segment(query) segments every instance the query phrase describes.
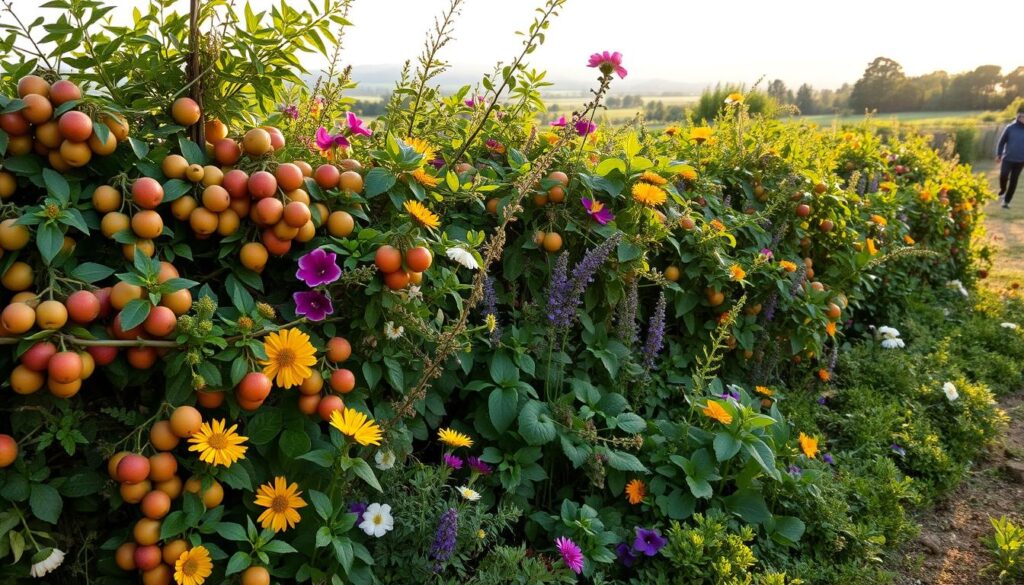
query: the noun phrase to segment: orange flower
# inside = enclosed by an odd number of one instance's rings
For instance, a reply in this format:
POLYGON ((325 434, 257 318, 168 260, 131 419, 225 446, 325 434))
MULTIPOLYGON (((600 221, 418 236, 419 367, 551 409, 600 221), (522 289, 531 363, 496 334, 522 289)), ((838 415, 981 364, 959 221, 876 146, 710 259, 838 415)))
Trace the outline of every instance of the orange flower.
POLYGON ((644 482, 638 479, 633 479, 625 486, 625 493, 630 504, 634 505, 641 504, 647 493, 647 488, 644 482))
POLYGON ((927 190, 922 190, 919 194, 919 199, 923 202, 929 202, 932 198, 932 194, 927 190))
POLYGON ((801 449, 808 458, 814 459, 818 451, 818 439, 807 435, 801 432, 799 436, 799 442, 801 449))
POLYGON ((869 254, 873 256, 877 254, 878 250, 875 243, 873 238, 868 238, 866 241, 866 246, 869 254))
POLYGON ((718 402, 709 400, 706 407, 703 409, 703 413, 710 418, 726 425, 731 424, 733 417, 718 402))
POLYGON ((876 214, 872 214, 871 217, 871 221, 880 226, 886 226, 887 222, 886 218, 876 214))
POLYGON ((903 239, 906 245, 911 246, 912 246, 916 243, 914 239, 909 235, 904 235, 903 239))
POLYGON ((690 134, 690 138, 695 142, 699 144, 704 142, 711 138, 712 134, 712 129, 709 127, 700 127, 691 129, 690 134))
POLYGON ((729 269, 730 273, 730 278, 734 281, 741 281, 745 278, 746 274, 744 270, 741 266, 737 264, 732 264, 729 269))
POLYGON ((788 273, 794 273, 797 269, 797 265, 793 262, 786 260, 779 261, 779 265, 784 271, 788 273))
POLYGON ((724 232, 726 229, 724 223, 717 219, 715 219, 710 222, 711 227, 720 232, 724 232))
POLYGON ((664 185, 668 182, 665 178, 661 176, 656 173, 649 171, 644 171, 639 180, 656 185, 664 185))
POLYGON ((689 181, 693 181, 697 179, 697 171, 692 167, 688 165, 684 165, 682 169, 679 171, 678 176, 683 179, 689 181))
POLYGON ((837 327, 835 322, 829 321, 826 326, 826 331, 828 335, 833 337, 835 336, 837 327))
POLYGON ((823 368, 818 370, 817 374, 820 380, 827 382, 831 380, 831 373, 826 369, 823 368))

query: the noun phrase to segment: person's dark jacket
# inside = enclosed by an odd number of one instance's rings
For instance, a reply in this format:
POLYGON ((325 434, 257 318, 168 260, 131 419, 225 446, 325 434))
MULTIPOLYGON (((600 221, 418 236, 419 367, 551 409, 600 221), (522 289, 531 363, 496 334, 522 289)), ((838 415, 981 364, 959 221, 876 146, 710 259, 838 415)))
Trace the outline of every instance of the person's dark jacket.
POLYGON ((1006 126, 997 144, 996 157, 1002 157, 1008 162, 1024 162, 1024 123, 1017 121, 1006 126))

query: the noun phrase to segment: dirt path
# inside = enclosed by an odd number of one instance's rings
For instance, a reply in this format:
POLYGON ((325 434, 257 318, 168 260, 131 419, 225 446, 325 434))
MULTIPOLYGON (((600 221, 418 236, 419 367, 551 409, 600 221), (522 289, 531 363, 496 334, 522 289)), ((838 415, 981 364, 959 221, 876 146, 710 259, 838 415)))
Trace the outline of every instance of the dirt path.
MULTIPOLYGON (((916 518, 921 525, 920 537, 905 548, 896 585, 979 585, 996 583, 995 577, 983 571, 993 561, 982 539, 992 534, 991 518, 1005 515, 1018 524, 1024 521, 1024 390, 1002 398, 1000 404, 1010 418, 1010 425, 1003 441, 992 448, 973 467, 959 487, 916 518)), ((985 285, 995 290, 1004 290, 1015 283, 1024 285, 1024 190, 1018 188, 1017 198, 1006 211, 993 201, 986 209, 989 242, 996 251, 994 266, 985 285)), ((991 161, 974 166, 989 177, 993 190, 997 190, 997 171, 991 161)))

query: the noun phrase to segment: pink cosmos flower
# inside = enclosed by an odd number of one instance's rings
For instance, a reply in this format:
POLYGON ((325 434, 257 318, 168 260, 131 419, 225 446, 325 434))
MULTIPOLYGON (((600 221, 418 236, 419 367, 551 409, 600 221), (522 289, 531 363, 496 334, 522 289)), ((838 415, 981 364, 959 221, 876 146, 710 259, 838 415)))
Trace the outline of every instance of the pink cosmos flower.
POLYGON ((566 117, 563 115, 557 120, 549 123, 550 126, 555 127, 563 127, 567 125, 566 117))
POLYGON ((349 131, 351 135, 372 136, 372 131, 369 129, 363 126, 364 121, 359 118, 352 112, 348 112, 346 114, 349 131))
POLYGON ((317 145, 321 151, 329 151, 338 147, 347 147, 351 145, 343 134, 332 135, 322 126, 316 131, 315 140, 317 145))
POLYGON ((613 72, 617 74, 620 78, 625 78, 627 74, 627 70, 622 67, 622 54, 619 52, 610 53, 606 50, 602 53, 594 53, 589 57, 588 67, 595 68, 599 68, 603 74, 609 75, 613 72))
POLYGON ((557 548, 562 557, 563 561, 569 569, 577 574, 581 574, 584 564, 584 557, 579 546, 570 539, 563 537, 558 537, 555 542, 557 548))
POLYGON ((575 123, 575 128, 577 132, 580 136, 584 137, 592 133, 597 130, 597 125, 591 121, 585 120, 581 120, 575 123))
POLYGON ((581 202, 588 215, 594 220, 602 225, 605 225, 614 219, 614 216, 610 210, 602 203, 598 201, 589 199, 584 197, 585 198, 581 198, 581 202))

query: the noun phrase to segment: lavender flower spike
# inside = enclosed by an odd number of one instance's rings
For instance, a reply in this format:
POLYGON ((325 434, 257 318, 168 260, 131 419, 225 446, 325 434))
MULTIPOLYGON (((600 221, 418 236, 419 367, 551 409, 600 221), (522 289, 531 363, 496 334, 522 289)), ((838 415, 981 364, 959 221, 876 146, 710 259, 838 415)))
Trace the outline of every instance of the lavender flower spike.
POLYGON ((583 296, 598 270, 621 240, 623 233, 617 232, 602 243, 588 251, 580 261, 573 268, 571 278, 568 274, 568 260, 564 252, 558 259, 553 273, 549 290, 548 315, 549 323, 558 328, 567 329, 572 326, 576 318, 576 310, 582 302, 583 296))
POLYGON ((650 321, 648 328, 648 335, 643 349, 645 369, 649 370, 654 368, 656 360, 663 346, 665 325, 666 299, 663 290, 659 296, 655 311, 650 321))
POLYGON ((557 259, 551 277, 549 288, 548 308, 547 317, 550 324, 557 328, 567 328, 573 322, 567 306, 572 289, 572 285, 568 277, 568 255, 564 251, 557 259))
POLYGON ((638 336, 638 331, 636 320, 638 309, 638 281, 635 277, 629 284, 626 298, 620 303, 617 318, 617 336, 620 341, 627 346, 631 346, 638 336))
POLYGON ((429 558, 434 561, 433 572, 441 572, 445 564, 451 557, 455 550, 458 530, 458 511, 454 508, 450 508, 440 516, 434 540, 430 548, 429 558))

